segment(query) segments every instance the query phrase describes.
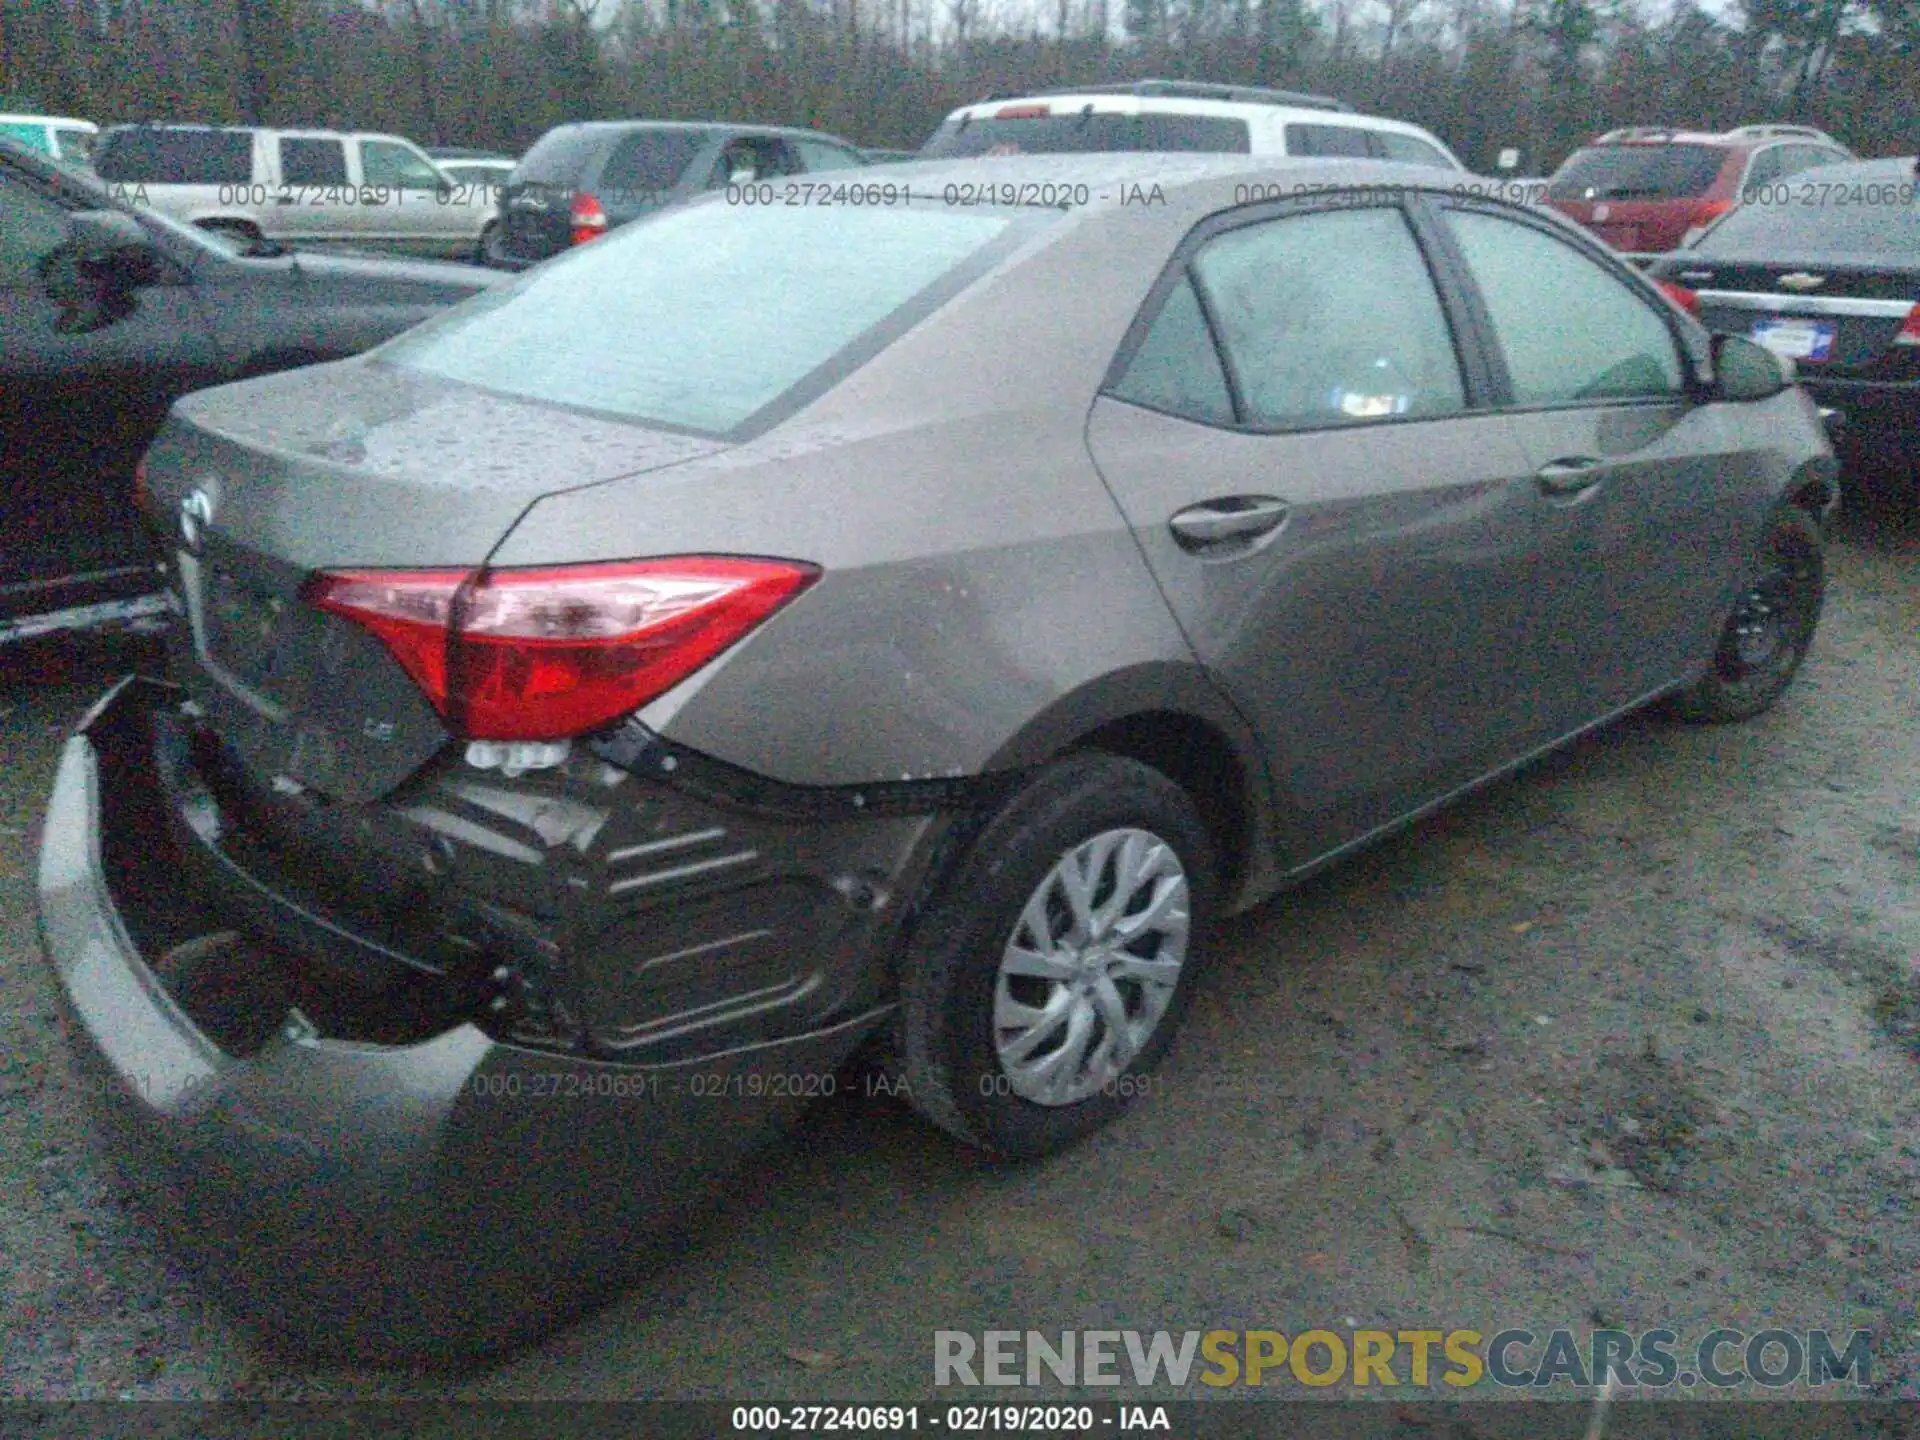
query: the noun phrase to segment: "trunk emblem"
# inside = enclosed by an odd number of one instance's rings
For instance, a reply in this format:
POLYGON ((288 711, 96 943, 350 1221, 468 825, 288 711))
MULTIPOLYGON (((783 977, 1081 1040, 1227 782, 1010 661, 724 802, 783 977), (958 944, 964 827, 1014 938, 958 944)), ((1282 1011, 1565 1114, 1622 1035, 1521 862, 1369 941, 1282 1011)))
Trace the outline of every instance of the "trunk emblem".
POLYGON ((190 552, 198 553, 203 528, 211 523, 213 515, 213 502, 206 490, 196 488, 183 499, 180 506, 179 525, 183 542, 190 552))
POLYGON ((1779 277, 1778 283, 1780 287, 1797 292, 1803 292, 1817 288, 1825 282, 1826 276, 1804 272, 1792 272, 1779 277))

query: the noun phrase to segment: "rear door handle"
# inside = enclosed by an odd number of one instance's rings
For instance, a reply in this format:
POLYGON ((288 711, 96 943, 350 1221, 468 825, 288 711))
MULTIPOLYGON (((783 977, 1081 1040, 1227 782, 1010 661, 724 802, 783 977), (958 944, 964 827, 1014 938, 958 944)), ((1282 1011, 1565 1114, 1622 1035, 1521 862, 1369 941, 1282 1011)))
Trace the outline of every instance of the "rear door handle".
POLYGON ((1578 456, 1558 459, 1543 466, 1536 472, 1536 480, 1542 492, 1549 495, 1562 496, 1578 494, 1596 486, 1604 477, 1599 460, 1592 457, 1578 456))
POLYGON ((1290 510, 1287 502, 1271 496, 1234 496, 1197 504, 1174 514, 1169 523, 1178 543, 1188 550, 1203 549, 1230 541, 1253 539, 1275 530, 1285 522, 1290 510))

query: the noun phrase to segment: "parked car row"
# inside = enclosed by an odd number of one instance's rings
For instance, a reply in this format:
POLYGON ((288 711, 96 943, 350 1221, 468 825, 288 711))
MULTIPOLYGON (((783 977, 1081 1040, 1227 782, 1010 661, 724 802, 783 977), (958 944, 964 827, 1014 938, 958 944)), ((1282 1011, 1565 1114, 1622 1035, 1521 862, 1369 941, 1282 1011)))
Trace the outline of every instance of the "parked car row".
POLYGON ((480 268, 289 253, 259 240, 244 245, 115 198, 109 187, 47 157, 0 140, 0 535, 0 642, 156 614, 156 553, 133 508, 135 464, 175 400, 193 390, 246 376, 339 358, 363 350, 504 278, 480 268))

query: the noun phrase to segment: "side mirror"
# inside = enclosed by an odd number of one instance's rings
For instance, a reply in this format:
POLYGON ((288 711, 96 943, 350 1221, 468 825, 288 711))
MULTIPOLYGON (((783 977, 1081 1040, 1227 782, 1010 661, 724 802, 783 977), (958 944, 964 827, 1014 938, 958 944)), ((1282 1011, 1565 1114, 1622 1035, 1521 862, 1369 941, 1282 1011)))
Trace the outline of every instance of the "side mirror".
POLYGON ((117 210, 74 211, 68 218, 68 240, 75 267, 81 275, 112 290, 123 292, 158 282, 162 272, 161 256, 150 235, 133 216, 117 210))
POLYGON ((1497 156, 1496 167, 1502 172, 1511 172, 1519 167, 1520 153, 1518 149, 1510 147, 1501 150, 1497 156))
POLYGON ((1792 361, 1744 337, 1726 334, 1715 334, 1712 343, 1715 398, 1726 401, 1760 401, 1779 394, 1795 383, 1797 373, 1792 361))
POLYGON ((755 170, 751 166, 733 168, 729 173, 728 186, 737 187, 754 183, 757 178, 755 170))

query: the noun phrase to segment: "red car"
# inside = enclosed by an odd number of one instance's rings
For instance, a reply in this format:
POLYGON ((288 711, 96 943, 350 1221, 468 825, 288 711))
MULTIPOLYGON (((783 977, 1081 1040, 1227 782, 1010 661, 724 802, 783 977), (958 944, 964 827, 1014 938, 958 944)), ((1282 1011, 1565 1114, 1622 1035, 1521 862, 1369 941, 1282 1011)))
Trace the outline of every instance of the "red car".
POLYGON ((1769 186, 1810 167, 1854 159, 1852 153, 1821 131, 1804 125, 1748 125, 1722 133, 1639 127, 1610 131, 1571 155, 1550 178, 1545 202, 1625 252, 1662 252, 1680 247, 1690 234, 1738 205, 1769 194, 1769 186))

